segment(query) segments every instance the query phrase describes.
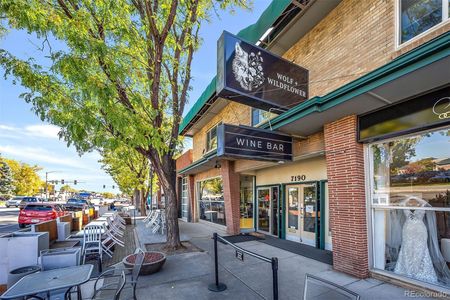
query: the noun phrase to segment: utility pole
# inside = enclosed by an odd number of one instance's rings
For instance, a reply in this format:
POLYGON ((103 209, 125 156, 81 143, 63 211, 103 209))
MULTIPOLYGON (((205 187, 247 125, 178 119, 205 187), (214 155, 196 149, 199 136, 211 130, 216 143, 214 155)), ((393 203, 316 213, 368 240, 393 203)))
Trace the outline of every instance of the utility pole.
POLYGON ((45 190, 46 200, 48 201, 49 196, 48 193, 48 174, 53 173, 60 172, 58 171, 47 171, 49 172, 45 172, 45 190))

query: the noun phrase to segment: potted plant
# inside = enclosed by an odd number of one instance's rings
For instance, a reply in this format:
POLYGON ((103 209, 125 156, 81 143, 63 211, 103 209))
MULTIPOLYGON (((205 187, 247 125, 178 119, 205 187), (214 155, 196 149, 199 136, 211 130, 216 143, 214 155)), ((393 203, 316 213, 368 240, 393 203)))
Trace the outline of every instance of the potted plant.
MULTIPOLYGON (((157 272, 161 269, 164 264, 166 260, 165 254, 160 252, 155 251, 145 252, 145 256, 143 262, 139 275, 149 275, 157 272)), ((122 261, 125 267, 130 269, 133 268, 135 263, 137 254, 132 254, 125 257, 122 261)))

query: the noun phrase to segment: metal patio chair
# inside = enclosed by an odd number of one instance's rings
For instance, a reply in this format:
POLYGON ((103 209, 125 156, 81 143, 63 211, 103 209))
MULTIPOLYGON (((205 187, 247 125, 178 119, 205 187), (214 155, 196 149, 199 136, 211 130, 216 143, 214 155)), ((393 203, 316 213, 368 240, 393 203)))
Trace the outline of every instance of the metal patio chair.
POLYGON ((87 225, 84 229, 83 234, 82 257, 82 263, 85 264, 86 256, 97 255, 99 259, 101 266, 102 262, 102 232, 104 229, 104 227, 97 225, 87 225))
MULTIPOLYGON (((119 275, 110 276, 116 271, 113 269, 109 269, 100 274, 95 280, 94 285, 94 293, 90 299, 92 300, 96 299, 97 300, 119 300, 122 291, 126 283, 126 278, 125 271, 122 269, 119 275), (119 279, 112 282, 105 282, 105 280, 110 281, 114 277, 119 279), (103 284, 101 287, 97 287, 100 280, 103 280, 103 284), (112 291, 112 293, 107 293, 107 295, 103 295, 108 291, 112 291)), ((64 297, 65 300, 72 300, 72 293, 74 293, 74 289, 72 288, 67 290, 64 297)))
POLYGON ((107 228, 106 225, 103 226, 104 230, 104 238, 101 243, 102 250, 110 257, 112 257, 113 251, 112 253, 112 248, 116 245, 123 247, 125 246, 124 242, 114 235, 114 233, 107 228))

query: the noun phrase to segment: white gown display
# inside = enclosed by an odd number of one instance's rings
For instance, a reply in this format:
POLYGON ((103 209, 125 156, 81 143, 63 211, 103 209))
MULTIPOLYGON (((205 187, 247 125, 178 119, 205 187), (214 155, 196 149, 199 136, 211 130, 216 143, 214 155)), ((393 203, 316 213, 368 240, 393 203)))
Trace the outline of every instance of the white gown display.
POLYGON ((419 280, 433 283, 437 283, 437 277, 430 255, 427 242, 428 236, 427 229, 423 221, 425 210, 415 210, 414 212, 410 210, 405 210, 406 220, 403 226, 402 233, 402 241, 399 255, 395 267, 394 272, 403 275, 419 280))

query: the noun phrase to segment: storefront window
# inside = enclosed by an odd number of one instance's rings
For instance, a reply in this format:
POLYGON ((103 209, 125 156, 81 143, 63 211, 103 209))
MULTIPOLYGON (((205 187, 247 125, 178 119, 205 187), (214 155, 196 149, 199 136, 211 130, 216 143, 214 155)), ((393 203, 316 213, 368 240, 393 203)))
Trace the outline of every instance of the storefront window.
POLYGON ((273 118, 278 115, 271 112, 255 108, 252 108, 252 126, 256 126, 265 122, 273 118))
POLYGON ((223 193, 223 187, 221 178, 215 178, 213 179, 209 179, 198 183, 199 193, 199 217, 200 219, 208 221, 222 225, 226 225, 224 200, 223 193))
POLYGON ((217 148, 217 125, 212 128, 206 133, 206 152, 208 152, 217 148))
POLYGON ((253 181, 254 183, 254 176, 241 176, 240 179, 240 228, 245 229, 249 229, 253 228, 253 201, 254 195, 253 197, 254 186, 253 181))
POLYGON ((448 0, 400 0, 400 25, 401 43, 405 42, 433 27, 438 24, 448 19, 448 12, 445 16, 443 13, 443 7, 448 0))
POLYGON ((372 193, 371 201, 372 223, 373 264, 374 268, 391 272, 398 275, 425 282, 450 287, 450 222, 450 130, 446 129, 370 145, 370 173, 372 193))

